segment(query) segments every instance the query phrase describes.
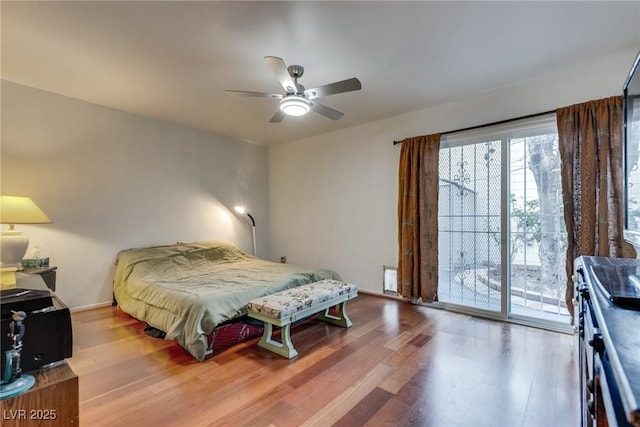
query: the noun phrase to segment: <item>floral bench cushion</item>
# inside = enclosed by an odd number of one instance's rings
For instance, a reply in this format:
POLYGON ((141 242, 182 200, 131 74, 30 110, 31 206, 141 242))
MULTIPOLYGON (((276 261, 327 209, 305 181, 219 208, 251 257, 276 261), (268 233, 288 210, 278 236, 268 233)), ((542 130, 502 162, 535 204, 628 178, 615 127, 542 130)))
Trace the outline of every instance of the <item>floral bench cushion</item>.
POLYGON ((248 310, 270 317, 277 319, 281 319, 296 313, 310 308, 320 304, 352 294, 358 290, 355 285, 336 280, 323 280, 313 283, 297 287, 270 295, 255 299, 249 302, 248 306, 248 310))

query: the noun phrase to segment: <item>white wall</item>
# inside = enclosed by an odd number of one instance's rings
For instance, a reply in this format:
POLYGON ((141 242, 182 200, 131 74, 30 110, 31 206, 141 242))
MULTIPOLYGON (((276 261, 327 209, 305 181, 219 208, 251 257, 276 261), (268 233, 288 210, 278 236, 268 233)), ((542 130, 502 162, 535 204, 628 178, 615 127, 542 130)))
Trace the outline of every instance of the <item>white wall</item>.
POLYGON ((582 102, 621 94, 623 85, 637 51, 630 51, 595 60, 591 63, 514 87, 510 87, 473 97, 336 132, 276 146, 269 148, 269 186, 270 252, 275 258, 286 254, 288 262, 325 267, 338 271, 344 278, 369 291, 382 293, 383 265, 397 266, 397 172, 400 149, 391 142, 408 137, 458 129, 546 111, 582 102))
POLYGON ((236 204, 244 204, 257 218, 258 255, 268 256, 267 152, 266 148, 126 113, 4 81, 1 88, 2 125, 1 160, 1 194, 30 195, 54 223, 45 225, 16 226, 27 234, 32 245, 40 244, 53 265, 58 265, 57 293, 69 307, 89 306, 110 301, 115 257, 119 250, 130 247, 186 241, 222 239, 235 243, 248 252, 252 250, 251 231, 247 218, 239 218, 232 209, 236 204))

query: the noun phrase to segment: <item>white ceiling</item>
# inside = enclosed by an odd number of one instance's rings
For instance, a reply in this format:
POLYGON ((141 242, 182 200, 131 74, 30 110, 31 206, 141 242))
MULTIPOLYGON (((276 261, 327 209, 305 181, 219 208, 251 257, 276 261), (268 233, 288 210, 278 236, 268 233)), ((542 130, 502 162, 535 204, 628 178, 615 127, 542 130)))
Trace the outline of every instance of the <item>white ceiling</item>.
POLYGON ((516 84, 618 52, 640 49, 640 2, 477 2, 100 2, 1 2, 1 74, 5 80, 130 112, 265 145, 295 140, 385 118, 479 93, 516 84), (300 82, 310 88, 353 77, 361 79, 362 90, 319 99, 323 104, 346 113, 343 118, 335 122, 313 113, 274 124, 268 121, 278 108, 278 100, 225 95, 224 89, 279 93, 283 91, 263 59, 267 55, 282 57, 286 63, 303 65, 306 71, 300 82))

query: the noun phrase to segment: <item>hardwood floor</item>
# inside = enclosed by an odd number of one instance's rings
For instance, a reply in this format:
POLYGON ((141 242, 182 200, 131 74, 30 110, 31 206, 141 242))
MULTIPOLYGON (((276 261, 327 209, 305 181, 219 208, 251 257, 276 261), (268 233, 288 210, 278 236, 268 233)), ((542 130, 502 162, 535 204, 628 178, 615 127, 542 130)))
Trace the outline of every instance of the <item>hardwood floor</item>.
POLYGON ((361 295, 347 305, 354 327, 345 329, 312 320, 292 328, 292 340, 300 355, 291 361, 256 347, 257 338, 215 354, 204 362, 198 362, 176 344, 147 336, 143 331, 144 325, 113 307, 73 313, 74 351, 69 363, 80 378, 80 426, 87 426, 340 426, 575 426, 579 424, 578 379, 573 336, 516 325, 491 321, 368 295, 361 295))

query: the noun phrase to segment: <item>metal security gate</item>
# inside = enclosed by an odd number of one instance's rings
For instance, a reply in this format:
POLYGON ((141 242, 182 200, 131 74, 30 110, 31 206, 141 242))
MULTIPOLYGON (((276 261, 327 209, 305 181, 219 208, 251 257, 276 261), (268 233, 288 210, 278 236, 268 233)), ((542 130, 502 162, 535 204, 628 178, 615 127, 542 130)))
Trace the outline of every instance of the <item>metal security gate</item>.
POLYGON ((500 240, 501 236, 501 196, 502 192, 501 179, 501 141, 488 141, 441 150, 439 168, 440 178, 439 201, 439 300, 492 311, 501 311, 501 287, 494 285, 492 276, 494 271, 501 266, 500 240))

